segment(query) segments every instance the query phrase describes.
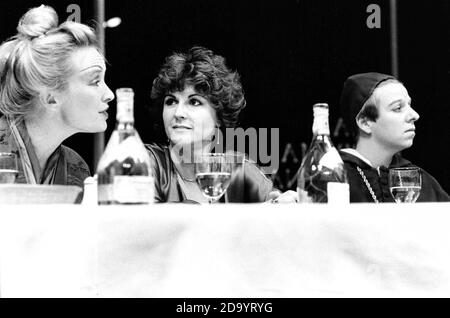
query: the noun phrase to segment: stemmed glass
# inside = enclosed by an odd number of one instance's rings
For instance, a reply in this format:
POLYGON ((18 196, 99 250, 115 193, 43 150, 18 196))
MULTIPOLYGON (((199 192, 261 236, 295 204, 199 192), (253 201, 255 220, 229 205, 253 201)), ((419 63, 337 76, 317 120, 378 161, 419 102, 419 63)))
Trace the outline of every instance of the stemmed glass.
POLYGON ((15 183, 15 180, 18 174, 18 169, 17 158, 16 154, 12 153, 4 153, 0 152, 0 184, 8 184, 15 183))
POLYGON ((389 183, 390 191, 394 199, 398 203, 414 203, 420 195, 422 180, 420 168, 416 167, 404 167, 400 168, 393 168, 389 170, 389 183))
POLYGON ((207 198, 209 203, 211 204, 219 200, 226 191, 231 181, 233 173, 235 172, 237 167, 241 166, 243 162, 243 156, 231 153, 207 153, 201 155, 196 158, 195 171, 196 180, 200 188, 203 195, 207 198))

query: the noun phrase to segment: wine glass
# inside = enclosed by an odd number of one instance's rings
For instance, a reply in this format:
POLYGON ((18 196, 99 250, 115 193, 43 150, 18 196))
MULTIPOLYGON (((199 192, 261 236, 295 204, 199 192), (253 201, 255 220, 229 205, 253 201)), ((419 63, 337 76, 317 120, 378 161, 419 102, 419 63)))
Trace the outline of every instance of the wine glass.
POLYGON ((232 175, 236 168, 242 164, 242 155, 227 153, 207 153, 201 155, 196 158, 195 167, 195 172, 196 180, 200 188, 202 193, 208 200, 210 204, 220 199, 227 189, 231 181, 232 175))
POLYGON ((8 184, 15 183, 15 180, 18 174, 17 156, 13 153, 6 153, 0 152, 0 184, 8 184))
POLYGON ((400 168, 393 168, 389 170, 389 183, 390 191, 394 199, 398 203, 414 203, 420 195, 422 180, 420 168, 416 167, 404 167, 400 168))

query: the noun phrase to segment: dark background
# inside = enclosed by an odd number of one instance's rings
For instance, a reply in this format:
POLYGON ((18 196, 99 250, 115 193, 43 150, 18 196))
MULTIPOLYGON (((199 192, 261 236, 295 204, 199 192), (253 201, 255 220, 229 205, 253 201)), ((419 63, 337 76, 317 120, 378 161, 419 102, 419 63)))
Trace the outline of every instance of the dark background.
MULTIPOLYGON (((344 80, 351 74, 370 71, 391 73, 390 48, 389 1, 287 0, 222 0, 168 0, 134 1, 106 1, 106 19, 116 16, 122 17, 122 25, 113 29, 106 29, 106 57, 109 63, 106 80, 112 90, 124 86, 135 88, 136 126, 144 142, 159 141, 161 136, 154 128, 156 113, 150 99, 151 84, 166 56, 174 51, 185 50, 194 45, 202 45, 225 57, 229 66, 241 74, 248 105, 243 114, 242 127, 280 128, 280 156, 289 143, 294 152, 283 161, 275 178, 278 186, 284 190, 291 186, 302 155, 302 144, 304 149, 311 139, 312 105, 317 102, 327 102, 330 106, 330 125, 333 132, 339 117, 338 108, 339 96, 344 80), (366 7, 372 3, 381 6, 381 29, 368 29, 366 7)), ((414 2, 398 0, 399 77, 405 84, 413 101, 413 106, 422 118, 416 123, 417 133, 413 147, 403 152, 406 158, 429 171, 450 193, 450 137, 448 123, 450 116, 450 44, 450 1, 442 0, 414 2)), ((15 28, 20 17, 28 8, 42 4, 43 0, 35 1, 2 1, 0 5, 0 40, 15 34, 15 28)), ((47 1, 43 3, 54 7, 63 22, 70 14, 65 10, 70 3, 78 4, 81 9, 81 22, 94 26, 94 2, 89 0, 73 1, 47 1)), ((93 134, 78 134, 66 140, 65 144, 76 150, 93 168, 93 134)), ((115 101, 111 104, 106 141, 115 125, 115 101)), ((333 135, 334 143, 339 147, 347 142, 342 130, 339 135, 333 135)))

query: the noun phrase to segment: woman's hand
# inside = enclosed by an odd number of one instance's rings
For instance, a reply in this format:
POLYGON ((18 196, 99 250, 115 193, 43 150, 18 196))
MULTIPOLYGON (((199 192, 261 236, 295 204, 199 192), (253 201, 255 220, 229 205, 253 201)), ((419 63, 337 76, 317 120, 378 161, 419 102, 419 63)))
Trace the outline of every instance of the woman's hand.
POLYGON ((279 191, 273 191, 269 193, 269 198, 270 198, 268 202, 275 203, 294 203, 298 202, 298 196, 297 192, 291 190, 285 191, 287 192, 282 193, 279 191))

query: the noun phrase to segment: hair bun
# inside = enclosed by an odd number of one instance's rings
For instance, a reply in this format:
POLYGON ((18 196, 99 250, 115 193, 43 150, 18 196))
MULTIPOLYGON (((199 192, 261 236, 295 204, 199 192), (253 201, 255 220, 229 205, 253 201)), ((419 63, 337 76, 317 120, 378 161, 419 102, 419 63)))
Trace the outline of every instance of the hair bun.
POLYGON ((18 34, 24 37, 32 39, 40 36, 46 34, 50 30, 58 26, 58 17, 56 12, 53 8, 49 6, 41 5, 41 6, 33 8, 28 11, 23 15, 19 21, 17 28, 18 34))

